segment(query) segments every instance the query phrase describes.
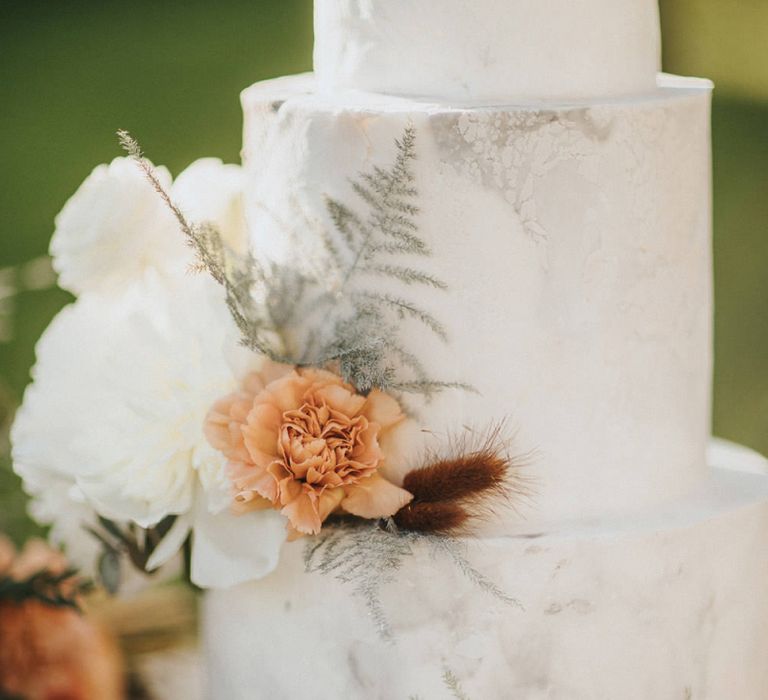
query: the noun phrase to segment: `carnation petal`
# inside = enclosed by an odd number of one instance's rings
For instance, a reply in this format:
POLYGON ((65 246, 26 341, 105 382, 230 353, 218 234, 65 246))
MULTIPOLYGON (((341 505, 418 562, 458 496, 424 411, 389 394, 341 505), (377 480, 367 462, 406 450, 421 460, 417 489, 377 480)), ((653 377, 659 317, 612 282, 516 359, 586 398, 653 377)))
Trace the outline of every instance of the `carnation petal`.
MULTIPOLYGON (((242 496, 245 491, 253 491, 259 500, 263 499, 270 503, 276 502, 278 497, 278 483, 275 477, 264 467, 243 462, 230 462, 228 469, 228 474, 238 494, 242 496)), ((260 507, 260 503, 250 503, 249 509, 260 507)))
POLYGON ((345 496, 344 488, 336 488, 334 489, 326 489, 320 497, 318 505, 319 515, 322 522, 323 522, 339 507, 345 496))
POLYGON ((413 496, 407 491, 389 482, 376 472, 370 476, 353 485, 345 487, 346 496, 341 503, 341 508, 352 515, 370 519, 390 517, 412 500, 413 496))
POLYGON ((374 423, 370 423, 359 433, 359 444, 352 456, 357 461, 367 465, 377 466, 383 458, 383 453, 378 441, 378 436, 380 432, 380 428, 378 424, 374 423))
POLYGON ((343 381, 340 376, 327 370, 308 367, 303 368, 299 371, 300 375, 308 380, 314 385, 321 387, 327 385, 339 385, 352 392, 354 388, 348 383, 343 381))
POLYGON ((368 420, 379 424, 382 430, 386 430, 403 421, 405 417, 397 401, 391 396, 379 390, 375 389, 368 395, 363 412, 368 420))
POLYGON ((284 412, 296 409, 302 403, 303 395, 307 387, 307 382, 300 378, 293 370, 290 374, 276 380, 269 385, 268 390, 271 401, 281 412, 284 412))
POLYGON ((321 526, 321 519, 317 509, 317 505, 312 499, 309 492, 302 490, 301 493, 286 504, 280 512, 287 517, 294 528, 304 534, 316 534, 320 532, 321 526))
POLYGON ((330 384, 317 390, 316 395, 325 401, 332 409, 341 413, 350 418, 359 414, 365 404, 366 398, 358 394, 354 394, 346 388, 338 384, 334 385, 330 384))
POLYGON ((232 394, 216 402, 207 415, 204 427, 204 433, 209 443, 215 448, 227 456, 231 458, 231 452, 233 451, 232 434, 230 430, 230 416, 236 403, 239 398, 237 394, 232 394))
POLYGON ((301 532, 292 526, 289 521, 286 525, 286 534, 287 532, 286 541, 289 542, 294 542, 305 537, 307 535, 301 532))
POLYGON ((276 362, 266 359, 263 363, 258 373, 263 381, 265 386, 274 381, 295 372, 295 368, 290 365, 276 362))
POLYGON ((277 455, 281 415, 275 406, 267 404, 255 405, 248 416, 248 422, 241 428, 245 444, 254 461, 261 461, 263 455, 267 455, 273 458, 277 455))

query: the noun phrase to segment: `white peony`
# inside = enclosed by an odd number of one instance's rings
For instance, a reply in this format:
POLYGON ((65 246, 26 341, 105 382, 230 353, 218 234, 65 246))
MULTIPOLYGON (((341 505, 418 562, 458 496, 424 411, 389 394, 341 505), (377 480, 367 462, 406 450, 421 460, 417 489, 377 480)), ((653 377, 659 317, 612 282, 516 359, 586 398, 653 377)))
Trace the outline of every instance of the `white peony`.
MULTIPOLYGON (((228 512, 230 500, 223 456, 209 446, 203 434, 203 421, 212 403, 235 388, 258 359, 238 344, 236 331, 219 289, 208 276, 187 274, 189 255, 179 228, 134 161, 120 159, 96 169, 60 214, 52 248, 62 284, 82 295, 56 317, 37 345, 37 364, 12 430, 14 467, 35 499, 31 509, 63 531, 92 508, 108 518, 151 526, 170 514, 178 515, 176 523, 156 551, 149 565, 156 567, 173 557, 193 527, 192 578, 199 586, 224 587, 264 575, 274 569, 285 534, 283 517, 271 510, 238 517, 228 512)), ((233 243, 242 235, 239 168, 205 158, 180 175, 172 194, 192 219, 213 221, 233 243)), ((167 171, 157 170, 165 185, 171 187, 167 171)))
POLYGON ((173 199, 189 220, 199 222, 207 221, 215 225, 230 248, 241 255, 247 251, 247 233, 242 193, 243 183, 243 171, 239 165, 223 164, 221 160, 214 158, 203 158, 194 162, 177 177, 173 185, 172 192, 173 199))
MULTIPOLYGON (((56 227, 50 246, 54 269, 59 273, 59 285, 76 294, 92 291, 120 291, 128 282, 141 277, 148 269, 164 273, 181 271, 192 259, 175 218, 136 163, 130 158, 123 157, 95 168, 70 199, 56 218, 56 227)), ((172 176, 165 168, 159 167, 154 170, 163 187, 170 189, 172 176)))
MULTIPOLYGON (((192 525, 198 530, 194 536, 208 545, 210 531, 225 526, 227 551, 238 548, 238 571, 247 568, 246 577, 261 575, 275 565, 283 536, 283 519, 265 511, 252 518, 234 517, 225 510, 228 500, 223 457, 209 447, 203 433, 203 422, 212 403, 238 386, 238 380, 253 368, 254 356, 238 346, 236 332, 217 286, 205 276, 188 276, 171 282, 153 277, 137 282, 118 299, 112 295, 85 295, 56 318, 38 343, 33 379, 12 429, 14 468, 39 494, 46 481, 66 498, 60 482, 70 480, 100 514, 115 520, 131 520, 147 528, 171 513, 182 516, 152 565, 158 565, 175 553, 192 525), (259 529, 261 537, 253 538, 253 529, 259 529)), ((241 574, 218 570, 213 577, 193 549, 193 565, 200 585, 214 585, 223 578, 240 578, 241 574)))
MULTIPOLYGON (((60 286, 74 293, 120 291, 128 283, 151 271, 165 275, 179 274, 193 261, 178 222, 137 164, 131 158, 121 157, 109 164, 98 166, 76 191, 56 218, 56 229, 51 241, 50 250, 60 286)), ((247 236, 242 198, 243 175, 240 165, 224 164, 216 158, 204 158, 194 162, 172 182, 170 174, 164 167, 153 168, 158 180, 190 221, 207 221, 216 225, 231 248, 241 254, 247 250, 247 236)))

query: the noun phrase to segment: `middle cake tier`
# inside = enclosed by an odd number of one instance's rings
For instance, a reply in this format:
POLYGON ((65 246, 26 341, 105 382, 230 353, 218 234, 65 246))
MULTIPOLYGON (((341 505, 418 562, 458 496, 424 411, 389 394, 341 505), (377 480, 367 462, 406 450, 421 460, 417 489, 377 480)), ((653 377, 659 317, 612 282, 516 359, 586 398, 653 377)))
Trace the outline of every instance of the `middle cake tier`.
MULTIPOLYGON (((453 105, 353 92, 332 97, 315 93, 312 75, 262 82, 244 91, 244 162, 248 179, 245 204, 255 252, 262 257, 307 269, 344 303, 362 297, 382 302, 396 315, 385 343, 404 369, 399 384, 416 386, 435 381, 465 385, 410 398, 414 426, 389 455, 389 470, 414 468, 423 452, 469 430, 481 433, 502 421, 515 441, 514 451, 529 455, 526 471, 532 482, 531 506, 490 526, 494 531, 525 532, 549 523, 635 510, 688 493, 703 477, 710 416, 711 333, 710 83, 664 76, 656 93, 640 97, 563 105, 487 106, 453 105), (379 242, 362 253, 358 242, 367 236, 379 242)), ((288 342, 311 344, 311 338, 297 336, 288 342)))

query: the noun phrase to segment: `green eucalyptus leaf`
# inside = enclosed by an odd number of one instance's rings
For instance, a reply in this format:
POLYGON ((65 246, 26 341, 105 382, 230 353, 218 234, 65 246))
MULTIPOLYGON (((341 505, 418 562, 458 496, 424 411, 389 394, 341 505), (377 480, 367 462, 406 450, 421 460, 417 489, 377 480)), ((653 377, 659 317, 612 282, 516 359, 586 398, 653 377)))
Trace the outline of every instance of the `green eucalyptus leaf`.
POLYGON ((115 595, 119 590, 121 582, 121 574, 120 555, 113 549, 105 549, 100 556, 98 562, 98 570, 100 582, 103 586, 111 595, 115 595))

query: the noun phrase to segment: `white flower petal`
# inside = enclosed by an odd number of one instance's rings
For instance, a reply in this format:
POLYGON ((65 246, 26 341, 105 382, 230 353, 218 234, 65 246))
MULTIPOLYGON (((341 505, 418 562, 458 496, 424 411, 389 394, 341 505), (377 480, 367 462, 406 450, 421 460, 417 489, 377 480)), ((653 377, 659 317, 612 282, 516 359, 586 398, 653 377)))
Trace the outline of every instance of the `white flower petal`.
POLYGON ((209 512, 217 513, 227 509, 232 503, 232 486, 227 474, 227 461, 223 454, 207 443, 195 450, 193 461, 194 466, 197 471, 199 480, 204 492, 209 512))
POLYGON ((50 526, 48 538, 53 544, 64 549, 68 561, 85 576, 92 577, 96 574, 97 561, 102 549, 100 542, 86 530, 86 526, 98 527, 97 517, 92 508, 87 505, 84 497, 73 483, 65 478, 50 474, 48 479, 36 484, 29 481, 25 482, 25 489, 32 497, 28 505, 28 513, 39 523, 50 526))
POLYGON ((153 572, 169 561, 179 552, 191 529, 192 525, 192 518, 188 513, 177 517, 176 521, 149 558, 146 567, 146 571, 153 572))
MULTIPOLYGON (((66 204, 56 219, 56 228, 50 247, 54 269, 59 273, 59 285, 77 294, 89 291, 121 291, 126 284, 142 277, 147 271, 176 272, 183 270, 192 259, 176 220, 136 163, 130 158, 117 158, 111 164, 98 166, 66 204)), ((155 171, 163 187, 171 188, 171 176, 165 168, 158 167, 155 171)))
POLYGON ((278 563, 280 550, 286 538, 285 518, 273 510, 258 511, 241 515, 235 515, 227 511, 215 515, 210 513, 202 499, 196 509, 192 546, 191 576, 193 583, 204 588, 228 588, 247 581, 262 578, 274 570, 278 563))
POLYGON ((241 254, 246 252, 248 240, 242 195, 243 181, 242 169, 239 165, 223 164, 221 160, 214 158, 204 158, 194 162, 178 176, 173 186, 172 198, 190 220, 198 222, 209 222, 215 225, 228 245, 236 252, 241 254))

